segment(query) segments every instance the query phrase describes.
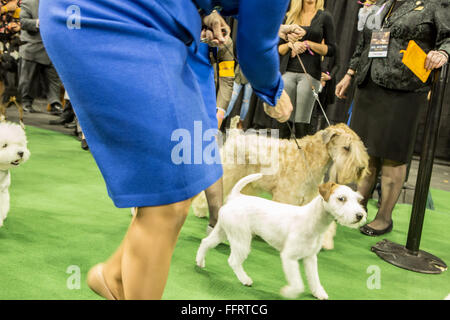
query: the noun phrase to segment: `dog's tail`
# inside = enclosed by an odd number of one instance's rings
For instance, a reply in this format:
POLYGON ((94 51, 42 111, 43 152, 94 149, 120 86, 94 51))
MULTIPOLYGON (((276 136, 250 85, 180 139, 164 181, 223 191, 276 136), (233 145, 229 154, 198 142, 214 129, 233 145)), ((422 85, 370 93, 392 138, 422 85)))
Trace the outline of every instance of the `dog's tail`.
POLYGON ((234 187, 233 188, 229 195, 229 199, 239 195, 242 189, 248 184, 261 178, 264 175, 261 173, 255 173, 257 174, 252 174, 245 177, 238 181, 234 187))

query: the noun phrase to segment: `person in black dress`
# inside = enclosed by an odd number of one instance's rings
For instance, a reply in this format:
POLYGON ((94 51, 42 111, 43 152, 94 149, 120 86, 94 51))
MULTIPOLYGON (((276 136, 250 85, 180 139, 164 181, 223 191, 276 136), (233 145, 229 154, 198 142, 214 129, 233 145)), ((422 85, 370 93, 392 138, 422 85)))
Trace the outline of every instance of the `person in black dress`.
POLYGON ((392 212, 401 192, 406 176, 407 164, 411 159, 420 112, 426 105, 431 83, 431 76, 425 84, 409 69, 402 62, 402 50, 406 49, 410 40, 414 40, 427 54, 425 69, 432 70, 438 68, 447 63, 450 50, 450 10, 448 1, 432 0, 427 1, 407 0, 383 0, 375 2, 379 9, 374 11, 375 16, 369 17, 359 37, 358 44, 347 73, 336 87, 336 96, 344 100, 346 92, 355 76, 358 86, 355 96, 351 125, 352 129, 361 137, 367 148, 370 156, 369 169, 371 173, 358 187, 358 191, 362 194, 366 205, 374 187, 378 173, 381 169, 382 202, 374 220, 360 229, 362 233, 371 236, 380 235, 391 231, 393 227, 392 212), (390 32, 389 43, 385 57, 369 58, 372 34, 382 29, 390 32))

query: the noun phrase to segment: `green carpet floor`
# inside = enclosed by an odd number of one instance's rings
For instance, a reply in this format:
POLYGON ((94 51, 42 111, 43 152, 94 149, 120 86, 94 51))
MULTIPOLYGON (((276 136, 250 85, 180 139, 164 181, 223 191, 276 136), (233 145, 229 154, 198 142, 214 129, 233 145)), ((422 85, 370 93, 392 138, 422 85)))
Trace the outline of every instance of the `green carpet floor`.
MULTIPOLYGON (((130 220, 129 209, 116 209, 107 195, 105 186, 96 165, 89 152, 81 150, 78 141, 71 137, 45 130, 27 127, 29 146, 32 153, 30 161, 12 172, 11 211, 4 227, 0 229, 0 299, 99 299, 85 284, 87 270, 93 265, 107 258, 119 244, 130 220), (81 272, 81 285, 77 290, 72 272, 78 268, 81 272)), ((319 253, 319 272, 322 284, 332 299, 442 299, 450 293, 450 270, 438 275, 426 275, 400 269, 383 262, 369 248, 384 237, 372 238, 361 235, 358 230, 339 227, 335 240, 335 250, 319 253), (380 276, 379 289, 369 285, 375 271, 380 276)), ((208 253, 206 269, 200 270, 195 265, 195 254, 201 239, 205 234, 206 220, 190 215, 182 231, 174 256, 164 299, 280 299, 279 290, 285 283, 278 252, 259 240, 253 241, 253 249, 244 267, 255 282, 252 287, 244 287, 238 281, 227 264, 229 248, 225 243, 208 253)), ((450 193, 438 190, 431 190, 436 210, 427 212, 423 233, 421 248, 450 263, 450 243, 448 233, 450 226, 450 193)), ((386 238, 401 244, 405 244, 411 205, 397 205, 394 215, 395 229, 386 238)), ((376 211, 375 205, 371 202, 368 216, 373 217, 376 211)), ((298 299, 313 299, 308 289, 298 299)))

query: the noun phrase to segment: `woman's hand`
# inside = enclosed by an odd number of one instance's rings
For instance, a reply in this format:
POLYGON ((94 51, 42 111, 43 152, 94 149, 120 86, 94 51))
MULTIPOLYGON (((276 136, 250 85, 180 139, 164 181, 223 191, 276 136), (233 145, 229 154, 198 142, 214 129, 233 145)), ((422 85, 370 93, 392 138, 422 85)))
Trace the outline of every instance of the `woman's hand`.
POLYGON ((206 42, 211 46, 215 46, 224 45, 228 40, 230 36, 230 28, 223 18, 217 11, 213 10, 213 12, 207 16, 203 17, 203 24, 206 25, 207 29, 202 30, 201 37, 202 42, 206 42))
POLYGON ((290 43, 288 44, 290 49, 291 49, 291 57, 295 57, 296 55, 304 53, 307 49, 307 47, 305 43, 303 42, 296 42, 294 43, 290 43))
POLYGON ((430 70, 438 69, 448 62, 448 56, 447 56, 443 53, 439 51, 430 51, 427 56, 425 63, 425 69, 430 70))
POLYGON ((293 107, 290 99, 287 93, 283 90, 282 94, 276 106, 274 107, 270 106, 265 103, 263 104, 264 106, 264 110, 266 114, 275 119, 279 122, 282 123, 288 121, 293 110, 293 107))
POLYGON ((294 24, 292 25, 281 25, 279 32, 279 37, 288 42, 296 42, 303 38, 306 34, 306 31, 298 25, 294 24))
POLYGON ((350 75, 346 74, 342 80, 337 84, 335 92, 336 96, 340 99, 345 99, 347 98, 346 93, 348 89, 350 86, 352 78, 350 75))
POLYGON ((325 87, 326 86, 326 82, 330 80, 331 80, 331 76, 329 74, 322 72, 321 75, 321 81, 322 87, 325 87))
POLYGON ((9 23, 7 27, 9 27, 7 28, 14 32, 19 32, 21 29, 20 24, 19 24, 15 22, 10 22, 12 23, 9 23))

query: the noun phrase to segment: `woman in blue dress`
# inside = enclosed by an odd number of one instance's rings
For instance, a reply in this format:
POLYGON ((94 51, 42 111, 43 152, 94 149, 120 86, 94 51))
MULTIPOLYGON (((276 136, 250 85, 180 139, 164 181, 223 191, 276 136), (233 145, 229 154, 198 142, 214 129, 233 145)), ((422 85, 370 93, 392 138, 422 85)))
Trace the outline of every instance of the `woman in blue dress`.
MULTIPOLYGON (((93 155, 105 180, 108 193, 118 208, 137 207, 137 212, 121 245, 109 260, 92 268, 88 276, 88 284, 95 292, 108 299, 160 299, 163 293, 175 244, 191 203, 190 199, 217 181, 222 175, 221 163, 211 160, 207 150, 216 150, 214 135, 209 133, 217 128, 213 71, 207 58, 206 45, 200 42, 200 35, 218 43, 225 42, 221 30, 225 23, 215 9, 219 3, 211 0, 95 0, 40 0, 40 27, 45 46, 68 92, 93 155), (201 11, 206 15, 202 22, 213 31, 201 33, 202 24, 201 11)), ((267 105, 265 111, 280 121, 286 121, 292 109, 290 101, 283 89, 277 50, 279 28, 288 5, 288 0, 222 0, 220 6, 223 14, 238 15, 239 23, 237 46, 239 61, 255 92, 267 105)))

